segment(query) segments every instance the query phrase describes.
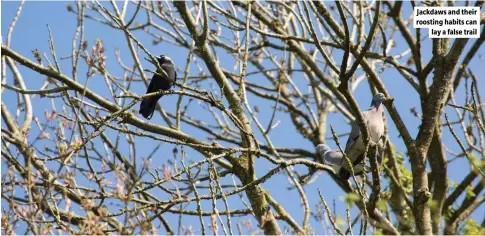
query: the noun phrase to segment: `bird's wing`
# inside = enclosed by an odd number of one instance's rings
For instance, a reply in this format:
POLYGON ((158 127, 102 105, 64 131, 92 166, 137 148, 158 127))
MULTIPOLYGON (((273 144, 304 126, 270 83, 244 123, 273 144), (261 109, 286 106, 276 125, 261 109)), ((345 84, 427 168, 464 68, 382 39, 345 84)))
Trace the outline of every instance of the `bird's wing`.
POLYGON ((353 121, 351 127, 351 131, 348 138, 345 149, 345 152, 348 153, 349 151, 355 143, 361 134, 360 131, 359 127, 356 121, 353 121))
POLYGON ((165 64, 161 65, 161 68, 165 71, 168 76, 168 81, 173 82, 175 81, 176 77, 176 72, 174 66, 169 64, 165 64))
MULTIPOLYGON (((361 135, 360 128, 356 120, 355 122, 352 122, 352 128, 346 145, 345 152, 347 156, 354 165, 358 163, 363 160, 363 155, 362 155, 365 150, 365 149, 361 135)), ((368 125, 368 120, 369 116, 368 111, 363 111, 362 114, 365 121, 368 125)), ((342 165, 344 169, 348 169, 349 168, 347 162, 343 160, 342 165)))
POLYGON ((375 109, 368 111, 368 117, 367 121, 370 128, 369 132, 373 141, 376 143, 379 141, 384 134, 385 130, 385 126, 382 108, 381 106, 379 109, 375 109))
MULTIPOLYGON (((376 130, 373 130, 374 125, 384 125, 376 122, 383 122, 382 115, 380 116, 378 115, 383 113, 381 112, 382 113, 375 112, 371 109, 368 110, 362 112, 362 114, 363 118, 366 123, 369 130, 371 136, 372 136, 372 132, 376 132, 381 133, 380 129, 376 130)), ((360 127, 355 119, 352 123, 352 127, 350 135, 346 145, 345 151, 347 154, 349 150, 350 150, 357 140, 361 135, 360 128, 360 127)))
POLYGON ((153 75, 151 80, 147 89, 147 93, 156 92, 156 90, 154 88, 154 84, 157 82, 155 82, 157 75, 153 75))
MULTIPOLYGON (((139 112, 147 119, 151 119, 152 116, 156 106, 158 99, 162 96, 160 95, 156 96, 153 96, 144 98, 141 102, 140 104, 140 108, 139 112)), ((147 90, 147 94, 150 93, 158 91, 157 85, 160 77, 156 75, 154 75, 151 80, 147 90)))
POLYGON ((343 157, 343 154, 339 151, 335 151, 331 150, 331 151, 326 152, 324 156, 325 162, 332 165, 340 165, 341 161, 343 157))

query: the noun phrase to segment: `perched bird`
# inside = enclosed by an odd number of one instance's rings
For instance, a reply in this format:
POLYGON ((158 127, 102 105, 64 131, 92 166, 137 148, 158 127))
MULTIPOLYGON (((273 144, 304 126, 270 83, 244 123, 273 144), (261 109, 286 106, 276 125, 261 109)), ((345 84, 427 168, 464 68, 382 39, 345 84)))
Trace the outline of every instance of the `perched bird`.
MULTIPOLYGON (((325 144, 319 144, 316 148, 317 153, 321 163, 330 167, 334 170, 335 173, 339 173, 339 171, 341 167, 342 160, 344 157, 342 153, 343 152, 332 150, 325 144)), ((364 164, 360 163, 355 166, 354 167, 354 173, 355 175, 359 175, 363 174, 364 164)), ((368 171, 371 168, 367 168, 368 171)))
MULTIPOLYGON (((171 88, 177 77, 173 61, 167 56, 161 55, 156 57, 158 62, 160 66, 165 72, 167 76, 155 74, 153 76, 146 93, 151 93, 156 92, 160 90, 168 90, 171 88)), ((151 119, 157 103, 162 96, 161 94, 156 96, 151 96, 146 98, 141 102, 140 109, 140 113, 147 119, 151 119)), ((158 70, 156 71, 161 74, 163 74, 158 70)))
MULTIPOLYGON (((385 95, 381 93, 377 93, 372 100, 371 107, 367 110, 362 112, 363 117, 367 125, 368 130, 370 135, 370 139, 375 143, 379 141, 384 134, 384 118, 382 102, 386 100, 385 95)), ((360 127, 355 119, 352 123, 351 131, 345 148, 345 152, 347 156, 354 166, 360 163, 364 160, 364 156, 365 146, 361 134, 360 127)), ((350 169, 347 162, 342 158, 341 167, 339 171, 339 176, 343 179, 347 180, 351 176, 350 169)))

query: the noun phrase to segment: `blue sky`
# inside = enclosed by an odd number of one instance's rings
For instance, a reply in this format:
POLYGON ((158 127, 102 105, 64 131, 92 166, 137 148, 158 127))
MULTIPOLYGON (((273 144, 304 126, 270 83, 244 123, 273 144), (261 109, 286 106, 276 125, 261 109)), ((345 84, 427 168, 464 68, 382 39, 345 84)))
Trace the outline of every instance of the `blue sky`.
MULTIPOLYGON (((50 59, 47 24, 52 32, 58 58, 70 55, 76 24, 76 16, 66 10, 68 2, 26 2, 12 36, 11 48, 34 61, 32 50, 37 49, 41 54, 46 53, 50 59)), ((93 46, 96 39, 102 39, 107 59, 107 68, 112 75, 122 76, 123 72, 116 60, 115 50, 119 49, 125 64, 132 65, 125 37, 122 32, 86 18, 85 23, 85 40, 89 42, 88 51, 93 46)), ((413 137, 417 134, 420 121, 408 111, 415 106, 420 113, 419 99, 410 85, 394 69, 387 69, 380 76, 388 91, 395 99, 395 104, 413 137)), ((263 188, 268 189, 274 196, 299 223, 303 220, 303 214, 297 190, 288 190, 286 175, 280 174, 263 184, 263 188)), ((269 134, 276 147, 301 148, 312 151, 314 147, 310 142, 304 139, 297 133, 288 116, 278 111, 276 118, 281 121, 280 125, 269 134)), ((304 187, 312 208, 320 201, 316 189, 321 188, 327 203, 335 202, 340 217, 344 216, 345 203, 339 199, 343 193, 327 174, 323 172, 315 182, 304 187)), ((178 74, 182 76, 188 51, 166 43, 154 45, 150 42, 154 39, 139 31, 134 34, 148 49, 153 55, 162 54, 169 55, 180 69, 178 74)), ((1 19, 3 44, 5 43, 7 32, 19 4, 18 2, 2 2, 1 19)), ((455 181, 460 181, 470 170, 467 159, 462 158, 450 164, 448 171, 449 177, 455 181)), ((19 67, 29 89, 38 89, 44 82, 46 78, 23 67, 19 67)), ((248 95, 250 104, 259 106, 261 111, 258 117, 264 125, 268 123, 272 104, 248 95)), ((158 167, 172 159, 172 145, 162 144, 154 156, 153 165, 158 167)), ((148 156, 158 143, 147 138, 137 138, 138 161, 148 156)), ((369 106, 371 97, 368 84, 364 81, 354 93, 362 110, 369 106)), ((88 88, 109 98, 103 77, 95 76, 89 79, 88 88)), ((348 132, 350 127, 339 114, 331 114, 328 119, 328 124, 333 126, 340 133, 348 132)), ((399 151, 405 153, 405 147, 394 125, 388 116, 390 138, 399 151)), ((477 58, 485 52, 482 48, 470 65, 476 75, 485 75, 484 62, 477 58)), ((45 109, 52 110, 49 99, 36 99, 34 114, 42 115, 45 109)), ((209 115, 204 109, 199 108, 192 102, 188 116, 194 116, 202 120, 211 121, 211 117, 200 117, 200 114, 209 115)), ((169 112, 175 111, 176 96, 168 96, 161 99, 160 103, 169 112)), ((443 140, 451 150, 459 152, 459 148, 453 140, 446 127, 443 127, 443 140)), ((273 166, 263 159, 258 159, 256 163, 258 177, 263 175, 273 166)), ((232 57, 218 51, 222 67, 232 70, 234 61, 232 57)), ((423 62, 427 63, 431 55, 431 39, 426 39, 423 43, 423 62)), ((182 125, 182 131, 205 141, 206 135, 186 125, 182 125)), ((16 104, 15 99, 8 99, 13 93, 6 90, 1 96, 11 112, 16 104)), ((391 50, 390 54, 402 52, 407 46, 402 37, 398 36, 397 46, 391 50)), ((60 60, 61 71, 71 77, 70 59, 60 60)), ((482 206, 471 216, 479 222, 483 221, 485 207, 482 206)), ((230 206, 238 209, 245 208, 236 195, 230 202, 230 206)), ((183 224, 192 224, 194 228, 199 228, 198 218, 186 217, 183 224)), ((463 104, 464 92, 462 84, 456 94, 457 104, 463 104)), ((139 94, 145 93, 145 86, 139 83, 130 89, 139 94)), ((198 160, 202 158, 197 152, 187 149, 190 160, 198 160)), ((87 70, 81 61, 79 75, 82 82, 86 80, 82 76, 87 70)), ((410 4, 404 3, 403 16, 408 16, 411 11, 410 4)), ((157 113, 150 122, 166 125, 157 113)), ((174 214, 166 217, 174 226, 178 219, 174 214)), ((247 78, 251 82, 263 81, 258 75, 247 78)), ((317 232, 321 232, 321 227, 312 219, 312 226, 317 232)), ((30 139, 34 139, 39 131, 34 125, 30 139)), ((264 140, 254 124, 253 128, 259 140, 264 140)), ((455 117, 454 110, 446 109, 452 121, 455 117)), ((144 68, 153 68, 147 61, 142 61, 144 68)), ((192 66, 190 73, 194 75, 198 73, 196 67, 192 66)), ((8 72, 7 83, 12 84, 12 76, 8 72)), ((217 85, 213 82, 207 82, 207 89, 217 85)), ((133 12, 134 6, 130 4, 128 16, 133 12)), ((301 173, 305 173, 306 168, 296 167, 301 173)), ((252 217, 234 218, 234 222, 252 217)), ((223 202, 218 203, 219 209, 223 209, 223 202)), ((465 52, 475 40, 471 39, 465 52)), ((327 125, 327 136, 330 136, 330 129, 327 125)), ((206 226, 211 222, 208 217, 205 222, 206 226)), ((341 144, 347 141, 345 137, 340 140, 341 144)), ((480 87, 483 87, 483 80, 479 80, 480 87)), ((104 2, 108 9, 112 9, 108 3, 104 2)), ((409 168, 409 161, 405 156, 406 164, 409 168)), ((212 209, 210 204, 206 204, 208 210, 212 209)), ((249 66, 248 73, 255 69, 249 66)), ((337 147, 332 141, 330 147, 337 147)), ((188 98, 184 98, 184 104, 188 102, 188 98)), ((432 83, 431 75, 427 82, 432 83)), ((60 101, 56 107, 60 109, 60 101)), ((113 131, 111 137, 116 137, 113 131)), ((230 177, 225 180, 231 182, 230 177)), ((424 29, 423 34, 428 34, 424 29)), ((217 93, 217 89, 212 90, 217 93)), ((126 147, 124 151, 129 151, 126 147)))

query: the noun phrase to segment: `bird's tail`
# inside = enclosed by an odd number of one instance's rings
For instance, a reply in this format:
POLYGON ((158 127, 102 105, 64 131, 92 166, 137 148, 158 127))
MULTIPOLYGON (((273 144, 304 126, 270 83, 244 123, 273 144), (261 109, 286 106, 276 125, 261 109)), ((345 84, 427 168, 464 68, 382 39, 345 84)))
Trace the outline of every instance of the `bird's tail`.
POLYGON ((156 107, 156 106, 158 99, 157 99, 154 97, 150 97, 143 99, 140 105, 140 114, 147 119, 151 119, 152 116, 156 107))
POLYGON ((339 172, 338 174, 340 178, 344 180, 348 180, 350 177, 351 173, 347 170, 343 168, 340 168, 339 172))
MULTIPOLYGON (((364 170, 364 164, 362 163, 356 164, 358 165, 353 166, 354 171, 354 175, 357 176, 363 175, 371 172, 370 168, 368 167, 366 167, 365 173, 364 170)), ((351 172, 348 170, 344 168, 340 168, 339 172, 338 173, 339 177, 345 180, 348 180, 351 176, 351 172)))

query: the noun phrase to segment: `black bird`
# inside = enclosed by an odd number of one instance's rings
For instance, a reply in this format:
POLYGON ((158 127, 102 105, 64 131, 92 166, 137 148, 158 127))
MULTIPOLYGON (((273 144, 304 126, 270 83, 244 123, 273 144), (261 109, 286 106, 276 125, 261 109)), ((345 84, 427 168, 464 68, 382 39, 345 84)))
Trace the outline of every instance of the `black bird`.
MULTIPOLYGON (((168 56, 161 55, 156 57, 160 67, 164 70, 168 77, 161 75, 154 74, 148 88, 147 93, 151 93, 156 92, 160 90, 169 90, 175 82, 177 76, 175 71, 174 64, 168 56)), ((147 119, 151 119, 157 103, 162 96, 161 94, 156 96, 151 96, 146 98, 141 102, 140 109, 140 113, 147 119)), ((158 73, 162 74, 161 72, 157 70, 158 73)))

